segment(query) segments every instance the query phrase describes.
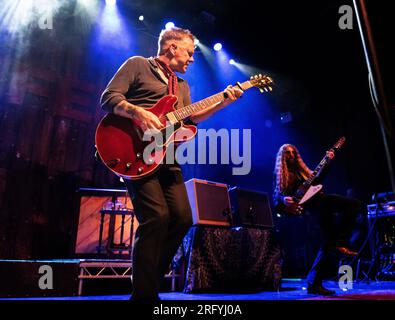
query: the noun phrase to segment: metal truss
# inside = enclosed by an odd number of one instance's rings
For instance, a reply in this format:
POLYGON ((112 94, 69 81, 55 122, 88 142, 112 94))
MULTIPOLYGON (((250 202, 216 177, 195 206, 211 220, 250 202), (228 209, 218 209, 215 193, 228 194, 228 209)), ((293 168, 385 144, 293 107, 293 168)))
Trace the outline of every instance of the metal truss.
MULTIPOLYGON (((103 261, 81 261, 79 264, 79 277, 78 275, 79 282, 78 293, 79 297, 82 294, 83 282, 86 279, 119 279, 130 278, 131 280, 132 274, 132 262, 130 261, 127 262, 123 261, 112 261, 107 260, 103 261)), ((176 283, 176 279, 182 280, 183 274, 177 274, 174 270, 170 270, 168 274, 165 275, 166 278, 171 278, 171 290, 175 292, 176 283)))

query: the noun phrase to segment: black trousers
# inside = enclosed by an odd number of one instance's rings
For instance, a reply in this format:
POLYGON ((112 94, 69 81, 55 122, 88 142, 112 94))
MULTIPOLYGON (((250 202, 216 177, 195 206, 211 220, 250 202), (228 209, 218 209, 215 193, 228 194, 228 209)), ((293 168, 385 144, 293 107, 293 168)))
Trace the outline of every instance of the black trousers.
POLYGON ((157 299, 160 286, 160 282, 167 270, 183 238, 192 224, 192 214, 181 170, 176 168, 169 168, 163 165, 157 172, 150 176, 140 180, 125 180, 125 184, 131 196, 136 216, 139 224, 136 232, 133 250, 132 265, 132 280, 133 288, 132 299, 157 299))
POLYGON ((320 193, 308 202, 305 208, 313 213, 319 215, 319 222, 323 237, 323 243, 308 274, 307 279, 308 284, 313 285, 321 285, 322 283, 324 269, 328 262, 330 255, 330 250, 336 246, 347 246, 350 238, 354 222, 359 210, 360 210, 361 204, 359 200, 335 194, 328 194, 320 193), (340 214, 340 219, 336 219, 335 213, 340 214))

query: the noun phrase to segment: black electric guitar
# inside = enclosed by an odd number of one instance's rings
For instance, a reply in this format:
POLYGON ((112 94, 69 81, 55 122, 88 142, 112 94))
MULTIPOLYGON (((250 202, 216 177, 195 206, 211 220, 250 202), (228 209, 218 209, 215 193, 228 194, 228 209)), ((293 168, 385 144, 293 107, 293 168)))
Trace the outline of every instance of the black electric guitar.
POLYGON ((345 141, 345 137, 341 137, 334 145, 331 149, 329 149, 324 157, 317 166, 310 177, 301 185, 297 189, 295 193, 292 197, 296 205, 289 206, 281 205, 279 211, 286 214, 301 214, 303 211, 303 205, 308 201, 322 189, 322 184, 315 184, 315 180, 328 165, 332 159, 330 157, 328 154, 330 151, 334 153, 340 149, 343 145, 345 141))

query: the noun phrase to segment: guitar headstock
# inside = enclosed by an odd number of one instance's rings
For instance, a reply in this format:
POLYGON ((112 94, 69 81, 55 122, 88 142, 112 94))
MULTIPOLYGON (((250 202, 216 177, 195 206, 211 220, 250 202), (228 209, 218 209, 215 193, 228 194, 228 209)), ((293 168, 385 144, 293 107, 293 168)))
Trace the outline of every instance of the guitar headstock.
POLYGON ((346 139, 343 135, 335 144, 333 147, 334 150, 337 150, 341 148, 345 142, 346 139))
POLYGON ((250 81, 251 85, 258 88, 262 94, 263 93, 266 92, 271 91, 273 90, 272 85, 273 87, 274 83, 271 77, 264 75, 258 74, 260 75, 251 76, 250 81))

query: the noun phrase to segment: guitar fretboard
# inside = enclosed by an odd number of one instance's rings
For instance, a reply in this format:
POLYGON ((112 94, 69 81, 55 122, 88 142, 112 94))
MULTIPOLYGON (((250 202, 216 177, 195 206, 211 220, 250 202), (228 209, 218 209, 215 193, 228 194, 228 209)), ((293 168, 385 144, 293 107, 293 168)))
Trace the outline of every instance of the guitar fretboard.
POLYGON ((314 180, 326 165, 329 163, 330 159, 328 156, 325 156, 317 166, 310 177, 305 181, 305 185, 311 185, 314 180))
MULTIPOLYGON (((320 162, 315 169, 310 177, 305 181, 303 185, 306 186, 310 186, 316 177, 320 174, 323 169, 331 160, 331 159, 327 154, 320 162)), ((338 140, 338 141, 330 150, 330 151, 334 152, 342 147, 343 143, 344 143, 345 139, 343 136, 342 138, 338 140)))
MULTIPOLYGON (((176 110, 172 112, 178 121, 185 119, 196 113, 209 107, 225 100, 224 92, 220 92, 209 97, 184 107, 176 110)), ((244 83, 240 83, 236 86, 232 88, 239 87, 244 91, 254 86, 248 81, 242 82, 244 83)))

